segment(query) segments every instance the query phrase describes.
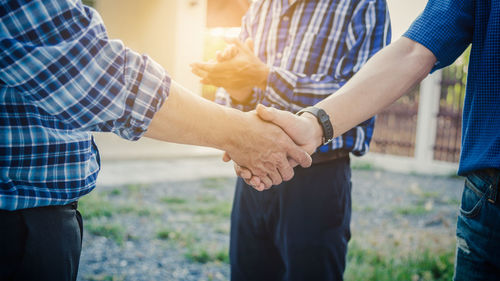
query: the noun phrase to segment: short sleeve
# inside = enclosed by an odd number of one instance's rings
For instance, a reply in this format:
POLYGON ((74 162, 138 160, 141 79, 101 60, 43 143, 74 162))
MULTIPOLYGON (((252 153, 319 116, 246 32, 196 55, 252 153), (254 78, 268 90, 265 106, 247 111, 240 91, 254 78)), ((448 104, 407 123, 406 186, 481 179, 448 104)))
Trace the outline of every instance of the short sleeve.
POLYGON ((472 41, 474 24, 473 11, 473 0, 430 0, 421 15, 415 20, 411 26, 403 36, 421 44, 430 50, 436 56, 437 60, 435 65, 432 71, 448 66, 452 63, 459 57, 472 41))

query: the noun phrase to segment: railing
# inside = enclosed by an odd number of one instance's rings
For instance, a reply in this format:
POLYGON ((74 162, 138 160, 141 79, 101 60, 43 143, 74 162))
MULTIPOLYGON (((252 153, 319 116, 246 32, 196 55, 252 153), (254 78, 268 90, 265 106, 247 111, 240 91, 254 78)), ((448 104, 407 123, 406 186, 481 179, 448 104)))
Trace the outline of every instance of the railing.
POLYGON ((414 156, 418 110, 419 90, 418 86, 410 93, 406 95, 377 115, 376 120, 374 135, 372 140, 370 149, 372 152, 412 157, 414 156))
POLYGON ((372 152, 403 156, 414 157, 422 161, 430 161, 434 160, 458 163, 460 155, 462 114, 467 72, 468 52, 460 58, 451 66, 426 79, 427 87, 416 89, 402 98, 378 115, 371 147, 372 152), (417 129, 419 119, 421 123, 419 133, 417 129), (420 90, 428 92, 420 93, 420 90), (419 109, 419 105, 424 107, 419 109), (417 116, 421 114, 426 116, 417 116))
POLYGON ((437 132, 434 150, 434 159, 443 161, 458 162, 460 155, 462 116, 463 104, 465 96, 467 69, 466 59, 461 58, 453 65, 443 70, 441 85, 441 92, 439 104, 439 111, 437 115, 437 132))

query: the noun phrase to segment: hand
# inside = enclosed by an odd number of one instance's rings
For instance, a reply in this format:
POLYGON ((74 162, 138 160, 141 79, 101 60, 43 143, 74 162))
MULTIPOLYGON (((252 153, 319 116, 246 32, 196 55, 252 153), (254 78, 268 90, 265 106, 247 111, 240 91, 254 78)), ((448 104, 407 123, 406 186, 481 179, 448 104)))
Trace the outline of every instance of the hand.
POLYGON ((224 50, 222 51, 216 51, 216 56, 217 62, 224 62, 230 60, 235 57, 238 53, 238 49, 236 45, 234 44, 228 44, 224 50))
MULTIPOLYGON (((281 127, 294 141, 298 145, 310 154, 314 153, 315 151, 322 143, 323 132, 321 127, 315 116, 306 112, 300 116, 293 114, 289 112, 258 105, 257 112, 260 118, 266 121, 271 122, 281 127)), ((262 179, 257 176, 252 174, 248 169, 235 165, 235 172, 241 177, 250 185, 259 190, 262 190, 262 179)), ((289 164, 292 166, 296 166, 292 159, 289 164)), ((223 160, 228 160, 228 155, 224 155, 223 160)))
POLYGON ((299 164, 303 167, 309 167, 311 164, 311 159, 308 153, 294 143, 290 138, 282 129, 275 125, 260 119, 255 112, 247 112, 243 120, 238 120, 240 125, 244 133, 235 132, 235 136, 236 140, 227 152, 227 158, 232 159, 247 171, 253 175, 259 178, 259 184, 255 186, 261 190, 279 184, 284 180, 289 180, 294 176, 293 167, 287 159, 292 159, 293 165, 299 164))
POLYGON ((267 77, 269 73, 269 69, 266 64, 259 59, 254 53, 253 48, 253 40, 247 39, 244 44, 236 39, 231 39, 231 43, 235 46, 231 46, 218 55, 218 62, 195 63, 191 65, 193 73, 200 77, 203 84, 210 84, 218 87, 222 87, 226 89, 241 89, 257 87, 265 88, 267 83, 267 77))

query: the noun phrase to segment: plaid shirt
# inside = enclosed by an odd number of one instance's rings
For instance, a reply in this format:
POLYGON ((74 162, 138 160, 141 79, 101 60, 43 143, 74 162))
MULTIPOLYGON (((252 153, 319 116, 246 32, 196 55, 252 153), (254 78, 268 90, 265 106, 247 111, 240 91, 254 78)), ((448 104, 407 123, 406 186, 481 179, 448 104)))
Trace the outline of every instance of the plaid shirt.
POLYGON ((82 5, 80 1, 10 1, 0 0, 0 209, 12 210, 51 205, 62 205, 76 200, 93 189, 99 168, 99 156, 89 131, 101 131, 112 132, 126 139, 136 140, 143 135, 153 116, 168 96, 170 79, 164 69, 148 57, 136 53, 125 47, 121 41, 108 39, 101 17, 92 9, 82 5))
MULTIPOLYGON (((390 42, 391 35, 390 20, 385 0, 314 0, 298 0, 289 6, 288 0, 262 0, 253 3, 243 20, 240 38, 243 42, 248 37, 253 38, 255 54, 271 68, 265 92, 255 87, 250 103, 242 104, 234 100, 222 89, 217 92, 216 102, 247 111, 255 108, 258 103, 290 111, 295 113, 305 107, 313 105, 334 93, 346 83, 367 61, 371 57, 390 42)), ((340 149, 348 150, 359 156, 367 153, 372 135, 375 119, 371 118, 337 138, 331 144, 319 148, 319 153, 340 149)))

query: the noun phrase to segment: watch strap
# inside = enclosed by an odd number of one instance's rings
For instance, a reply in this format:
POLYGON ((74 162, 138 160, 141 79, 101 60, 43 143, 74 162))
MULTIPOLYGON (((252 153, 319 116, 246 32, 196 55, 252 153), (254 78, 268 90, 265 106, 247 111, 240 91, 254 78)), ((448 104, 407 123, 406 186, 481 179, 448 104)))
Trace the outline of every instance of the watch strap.
POLYGON ((307 107, 301 110, 297 113, 297 115, 301 115, 305 112, 307 112, 315 116, 320 124, 322 128, 323 132, 323 143, 324 145, 329 143, 333 140, 334 132, 333 127, 331 123, 329 115, 322 109, 317 107, 311 106, 312 107, 307 107))

